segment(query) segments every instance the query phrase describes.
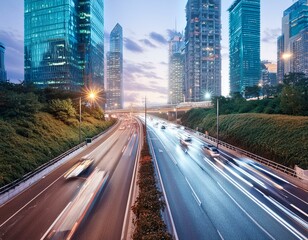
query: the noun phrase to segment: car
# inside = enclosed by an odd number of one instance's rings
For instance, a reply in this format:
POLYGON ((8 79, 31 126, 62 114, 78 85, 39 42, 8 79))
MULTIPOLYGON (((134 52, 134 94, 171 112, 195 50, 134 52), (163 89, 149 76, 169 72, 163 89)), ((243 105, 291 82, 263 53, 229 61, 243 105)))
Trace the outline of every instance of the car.
POLYGON ((125 126, 122 126, 118 129, 121 130, 125 130, 125 126))
POLYGON ((192 140, 191 136, 189 134, 183 133, 185 134, 180 134, 179 137, 180 139, 186 142, 191 142, 192 140))
POLYGON ((203 150, 209 154, 213 157, 217 157, 220 156, 219 150, 215 147, 213 145, 209 145, 205 144, 203 145, 202 146, 203 150))
POLYGON ((165 125, 161 125, 161 129, 166 129, 165 125))

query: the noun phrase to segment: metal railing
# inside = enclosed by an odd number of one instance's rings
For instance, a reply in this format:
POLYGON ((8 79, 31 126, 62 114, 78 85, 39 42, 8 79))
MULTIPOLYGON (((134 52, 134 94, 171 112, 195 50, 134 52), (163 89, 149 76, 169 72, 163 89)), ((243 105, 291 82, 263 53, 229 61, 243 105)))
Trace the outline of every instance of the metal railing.
MULTIPOLYGON (((56 163, 65 157, 69 155, 77 150, 82 147, 86 145, 86 142, 83 142, 63 153, 47 162, 28 173, 22 176, 21 178, 17 179, 10 183, 0 188, 0 195, 1 195, 15 188, 21 184, 21 183, 25 182, 44 170, 56 163)), ((108 131, 113 129, 118 123, 117 121, 111 128, 109 128, 90 139, 94 140, 104 134, 108 131)))
MULTIPOLYGON (((224 146, 224 147, 251 158, 252 159, 257 161, 264 165, 266 165, 270 167, 281 171, 289 175, 294 177, 298 177, 295 170, 278 163, 265 158, 252 153, 234 146, 220 140, 218 141, 218 145, 224 146)), ((215 143, 217 143, 217 139, 215 138, 193 130, 188 128, 185 128, 196 135, 201 136, 204 138, 209 140, 215 143)))

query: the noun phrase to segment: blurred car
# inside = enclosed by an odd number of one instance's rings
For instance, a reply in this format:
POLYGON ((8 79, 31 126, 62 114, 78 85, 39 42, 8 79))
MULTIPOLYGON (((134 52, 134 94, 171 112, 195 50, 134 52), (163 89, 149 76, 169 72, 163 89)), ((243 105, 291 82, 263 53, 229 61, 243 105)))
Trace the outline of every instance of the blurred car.
POLYGON ((212 157, 216 157, 220 156, 220 154, 217 148, 212 145, 210 145, 204 144, 203 146, 202 144, 202 149, 207 153, 211 155, 212 157))
POLYGON ((122 126, 118 129, 121 130, 125 130, 125 126, 122 126))
POLYGON ((183 134, 179 134, 179 138, 184 141, 187 142, 193 141, 192 140, 192 139, 190 135, 185 133, 183 134))
POLYGON ((165 125, 161 125, 161 129, 166 129, 166 126, 165 125))

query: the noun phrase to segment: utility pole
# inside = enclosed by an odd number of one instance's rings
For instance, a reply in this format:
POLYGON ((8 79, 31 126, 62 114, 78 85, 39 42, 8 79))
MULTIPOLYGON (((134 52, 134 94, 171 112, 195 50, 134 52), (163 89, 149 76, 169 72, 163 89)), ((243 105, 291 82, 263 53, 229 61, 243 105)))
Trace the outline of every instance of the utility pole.
POLYGON ((147 104, 146 95, 145 98, 145 134, 147 134, 147 104))
POLYGON ((217 150, 218 148, 219 143, 218 145, 219 142, 219 99, 217 96, 217 150))

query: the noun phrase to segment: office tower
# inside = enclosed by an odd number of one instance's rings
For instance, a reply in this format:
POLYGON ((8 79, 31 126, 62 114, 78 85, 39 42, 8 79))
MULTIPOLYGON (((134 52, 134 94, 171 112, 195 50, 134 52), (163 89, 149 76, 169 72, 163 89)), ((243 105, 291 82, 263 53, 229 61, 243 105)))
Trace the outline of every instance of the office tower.
POLYGON ((184 93, 183 89, 184 85, 184 47, 185 45, 183 37, 181 33, 174 32, 169 42, 169 70, 168 93, 168 103, 171 104, 177 104, 184 101, 184 93))
POLYGON ((269 61, 265 60, 266 61, 261 61, 261 87, 268 86, 272 86, 277 85, 277 64, 273 63, 269 61))
POLYGON ((5 49, 4 44, 0 42, 0 82, 4 82, 7 81, 7 75, 5 69, 4 59, 5 49))
POLYGON ((123 109, 123 31, 121 25, 117 23, 111 32, 110 37, 110 50, 107 54, 107 108, 111 110, 112 109, 123 109))
POLYGON ((49 87, 70 90, 68 89, 77 90, 84 86, 89 87, 95 85, 100 88, 103 88, 104 78, 104 26, 103 11, 104 9, 103 0, 42 0, 38 1, 34 0, 25 0, 25 44, 24 48, 25 52, 25 81, 36 85, 42 88, 49 87))
POLYGON ((185 40, 185 74, 184 89, 186 101, 204 101, 206 93, 209 93, 214 96, 221 96, 221 0, 188 0, 186 7, 186 17, 185 40))
POLYGON ((260 65, 260 0, 235 0, 228 10, 229 12, 229 55, 230 61, 229 65, 230 89, 231 93, 239 92, 244 94, 245 88, 249 86, 253 86, 258 84, 261 76, 260 65))
POLYGON ((302 72, 308 75, 308 0, 298 0, 294 4, 284 11, 282 19, 282 34, 278 37, 277 48, 278 75, 278 81, 282 84, 284 75, 293 72, 302 72))

